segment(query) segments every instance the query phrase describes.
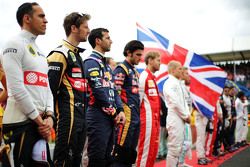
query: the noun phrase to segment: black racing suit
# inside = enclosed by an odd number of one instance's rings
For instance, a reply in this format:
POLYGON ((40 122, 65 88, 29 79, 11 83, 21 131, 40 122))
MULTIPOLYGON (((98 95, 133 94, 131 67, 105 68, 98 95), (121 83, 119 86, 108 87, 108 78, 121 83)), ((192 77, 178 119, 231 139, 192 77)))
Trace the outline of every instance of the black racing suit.
POLYGON ((89 105, 86 114, 87 127, 88 145, 88 149, 89 167, 101 167, 108 166, 112 161, 111 157, 111 153, 113 148, 114 142, 114 128, 115 124, 114 119, 119 112, 123 112, 122 102, 117 92, 114 87, 114 83, 111 69, 106 63, 106 61, 102 54, 94 50, 90 56, 84 61, 84 73, 88 82, 89 100, 89 105))
POLYGON ((83 63, 79 53, 85 50, 74 46, 67 41, 63 41, 63 44, 51 52, 47 57, 49 65, 49 71, 48 73, 50 85, 53 95, 57 120, 56 129, 56 137, 54 155, 54 162, 55 166, 70 166, 75 167, 80 166, 83 148, 85 142, 86 134, 85 115, 86 87, 86 83, 83 75, 83 63))
POLYGON ((139 92, 139 75, 135 68, 125 60, 124 62, 118 65, 114 71, 115 79, 115 86, 119 93, 122 100, 126 119, 125 125, 118 130, 116 138, 115 156, 115 161, 116 166, 121 166, 126 165, 130 166, 135 162, 137 155, 136 149, 138 142, 140 127, 140 120, 139 107, 140 103, 139 92))

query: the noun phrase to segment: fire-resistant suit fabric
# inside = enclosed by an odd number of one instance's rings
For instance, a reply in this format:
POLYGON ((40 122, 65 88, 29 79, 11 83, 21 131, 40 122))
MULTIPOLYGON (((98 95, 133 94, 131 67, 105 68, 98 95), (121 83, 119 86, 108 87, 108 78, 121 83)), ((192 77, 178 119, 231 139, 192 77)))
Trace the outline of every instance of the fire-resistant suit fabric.
POLYGON ((124 165, 124 164, 129 165, 134 164, 136 159, 137 153, 136 149, 137 147, 140 129, 140 118, 139 107, 140 103, 139 92, 139 75, 134 66, 130 64, 125 60, 124 62, 118 65, 114 71, 115 81, 115 85, 120 95, 122 101, 126 119, 125 125, 120 127, 117 131, 115 151, 115 160, 117 164, 124 165))
MULTIPOLYGON (((9 41, 3 48, 2 61, 7 80, 8 95, 7 104, 3 118, 3 133, 6 146, 10 146, 10 143, 15 143, 14 150, 14 166, 32 166, 32 155, 33 145, 42 138, 37 129, 37 125, 32 120, 38 117, 39 114, 42 115, 49 111, 53 112, 53 97, 49 85, 47 73, 48 71, 48 66, 46 58, 35 43, 37 36, 23 29, 20 34, 9 41)), ((3 166, 6 166, 9 160, 5 161, 3 159, 3 166)), ((48 157, 48 162, 51 160, 48 157)))
POLYGON ((63 166, 63 164, 66 166, 79 166, 81 161, 81 157, 86 136, 85 110, 86 102, 86 84, 83 73, 83 63, 80 54, 84 49, 74 46, 67 41, 63 40, 62 45, 51 51, 47 58, 49 66, 49 70, 48 74, 51 88, 53 94, 56 114, 57 119, 56 128, 56 137, 54 155, 54 160, 55 166, 63 166))
POLYGON ((114 82, 111 69, 106 63, 104 55, 99 52, 94 50, 90 56, 84 61, 84 73, 88 82, 89 104, 86 115, 87 126, 88 146, 87 150, 88 154, 89 162, 88 167, 104 167, 111 163, 112 159, 111 154, 113 148, 114 142, 114 133, 115 123, 114 118, 119 112, 123 112, 122 102, 114 86, 114 82))
POLYGON ((188 110, 188 106, 185 100, 185 95, 181 85, 181 81, 180 81, 172 75, 170 73, 168 79, 164 84, 163 88, 163 92, 167 107, 168 107, 167 128, 169 136, 168 137, 168 147, 167 162, 167 166, 170 167, 174 167, 178 164, 178 159, 180 156, 184 139, 184 130, 185 120, 190 116, 190 112, 188 110))
POLYGON ((143 71, 140 75, 139 80, 139 84, 140 106, 140 132, 138 146, 137 152, 138 151, 136 166, 141 167, 152 167, 154 164, 158 150, 159 144, 160 119, 160 108, 161 104, 160 102, 160 98, 157 85, 155 79, 155 77, 149 69, 147 67, 147 69, 143 71))

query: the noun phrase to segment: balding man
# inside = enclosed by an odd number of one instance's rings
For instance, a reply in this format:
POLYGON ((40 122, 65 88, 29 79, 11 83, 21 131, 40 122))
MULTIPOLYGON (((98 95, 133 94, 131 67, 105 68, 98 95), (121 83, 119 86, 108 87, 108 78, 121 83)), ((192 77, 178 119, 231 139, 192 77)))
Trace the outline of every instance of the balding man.
POLYGON ((165 102, 168 108, 167 126, 168 134, 169 134, 168 139, 168 148, 167 163, 167 167, 176 167, 178 163, 178 158, 180 157, 183 141, 184 143, 184 128, 185 122, 189 123, 190 121, 190 112, 188 111, 188 107, 187 103, 185 99, 185 96, 183 88, 182 88, 180 79, 182 75, 182 71, 183 69, 181 64, 177 61, 170 61, 168 65, 169 78, 168 79, 164 84, 163 88, 163 92, 165 100, 165 102))

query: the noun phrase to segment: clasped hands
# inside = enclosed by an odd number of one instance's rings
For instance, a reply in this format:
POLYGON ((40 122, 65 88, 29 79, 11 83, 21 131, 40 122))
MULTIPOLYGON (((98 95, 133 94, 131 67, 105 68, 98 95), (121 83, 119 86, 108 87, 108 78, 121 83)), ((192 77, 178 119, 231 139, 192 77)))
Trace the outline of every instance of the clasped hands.
POLYGON ((44 139, 48 141, 50 137, 51 133, 51 129, 53 128, 53 119, 50 117, 48 117, 44 119, 42 124, 38 126, 38 130, 40 134, 44 139))

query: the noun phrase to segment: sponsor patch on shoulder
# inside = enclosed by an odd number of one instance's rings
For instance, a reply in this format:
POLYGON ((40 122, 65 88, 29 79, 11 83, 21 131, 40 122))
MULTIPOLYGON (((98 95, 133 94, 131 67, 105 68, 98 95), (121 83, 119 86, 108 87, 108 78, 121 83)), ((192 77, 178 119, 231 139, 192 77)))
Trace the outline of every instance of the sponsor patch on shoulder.
POLYGON ((3 55, 7 53, 17 53, 17 49, 13 48, 8 48, 3 51, 3 55))
POLYGON ((90 74, 91 77, 94 77, 99 76, 99 72, 97 71, 92 71, 90 74))

